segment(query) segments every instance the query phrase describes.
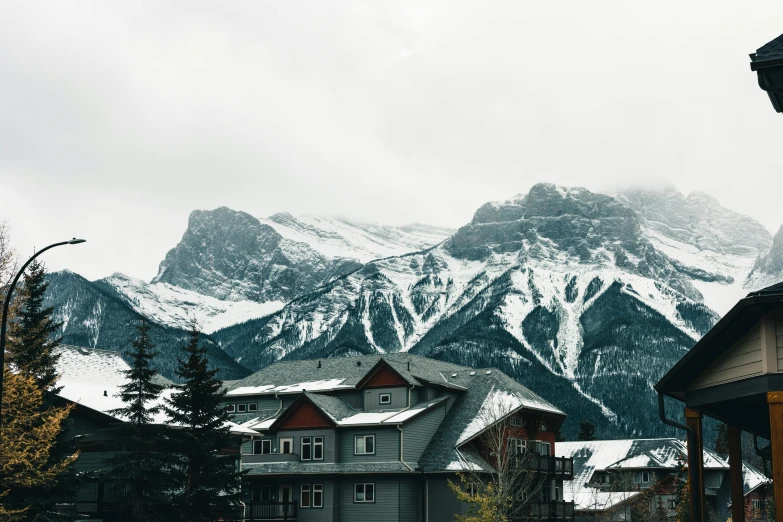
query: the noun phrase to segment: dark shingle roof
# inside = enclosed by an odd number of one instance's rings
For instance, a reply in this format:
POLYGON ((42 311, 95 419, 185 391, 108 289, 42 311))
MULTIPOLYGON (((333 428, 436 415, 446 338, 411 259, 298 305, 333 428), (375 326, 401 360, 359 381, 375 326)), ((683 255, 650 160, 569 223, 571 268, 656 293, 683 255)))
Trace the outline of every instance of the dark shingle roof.
POLYGON ((756 57, 755 61, 759 61, 783 58, 783 34, 758 49, 756 53, 756 57))
POLYGON ((331 417, 336 421, 337 421, 350 416, 356 413, 356 410, 354 409, 341 398, 337 397, 313 393, 308 393, 307 396, 315 405, 331 417))
POLYGON ((505 374, 495 369, 460 370, 455 377, 449 376, 449 381, 467 388, 467 392, 460 394, 420 459, 419 464, 424 471, 453 471, 462 469, 466 461, 483 469, 491 469, 488 464, 465 448, 458 448, 480 433, 486 424, 483 413, 494 404, 500 404, 502 413, 509 413, 520 408, 540 411, 554 415, 565 417, 563 412, 505 374))

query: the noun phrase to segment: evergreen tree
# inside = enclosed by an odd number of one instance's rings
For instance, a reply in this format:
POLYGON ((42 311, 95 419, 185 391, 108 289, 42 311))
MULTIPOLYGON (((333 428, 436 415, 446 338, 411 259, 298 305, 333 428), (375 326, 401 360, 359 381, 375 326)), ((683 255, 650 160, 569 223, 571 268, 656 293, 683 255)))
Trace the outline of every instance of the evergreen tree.
POLYGON ((33 377, 11 372, 6 365, 4 372, 4 387, 2 399, 3 423, 0 429, 0 520, 30 520, 38 517, 31 511, 27 493, 33 488, 47 488, 55 485, 58 478, 78 456, 74 454, 53 462, 52 449, 62 429, 62 425, 73 407, 58 408, 45 406, 43 393, 33 377))
POLYGON ((578 440, 583 441, 589 441, 596 440, 595 431, 595 425, 588 421, 584 421, 579 424, 580 430, 578 434, 578 440))
POLYGON ((238 444, 227 427, 228 413, 220 404, 225 392, 221 390, 221 382, 216 378, 217 370, 208 368, 207 351, 200 346, 198 325, 194 321, 191 327, 189 341, 184 348, 185 358, 180 360, 176 374, 184 381, 179 390, 168 399, 166 410, 173 423, 183 428, 177 431, 180 462, 174 471, 182 489, 175 498, 174 506, 181 520, 193 522, 224 520, 235 517, 238 513, 239 492, 242 473, 238 472, 235 457, 221 456, 219 452, 238 444))
POLYGON ((40 389, 56 392, 62 388, 56 388, 56 365, 59 355, 53 353, 62 340, 57 334, 62 325, 52 319, 53 307, 44 307, 44 295, 48 286, 45 267, 37 261, 33 261, 24 275, 23 286, 19 294, 16 320, 11 322, 7 342, 7 348, 9 359, 22 374, 34 377, 40 389))
POLYGON ((725 455, 729 453, 729 448, 728 435, 727 424, 720 422, 722 423, 718 423, 717 429, 717 433, 715 443, 715 450, 717 453, 725 455))
POLYGON ((129 493, 127 499, 129 520, 136 522, 164 520, 173 485, 171 474, 165 471, 172 468, 173 460, 167 444, 165 427, 153 423, 154 415, 161 411, 161 405, 154 405, 164 387, 154 382, 155 373, 150 364, 156 352, 149 336, 150 326, 145 320, 137 324, 137 337, 131 340, 131 349, 125 354, 132 362, 131 368, 123 372, 128 382, 120 387, 119 395, 124 405, 108 413, 127 420, 131 431, 130 437, 125 443, 125 450, 106 462, 112 468, 108 475, 113 482, 129 493))

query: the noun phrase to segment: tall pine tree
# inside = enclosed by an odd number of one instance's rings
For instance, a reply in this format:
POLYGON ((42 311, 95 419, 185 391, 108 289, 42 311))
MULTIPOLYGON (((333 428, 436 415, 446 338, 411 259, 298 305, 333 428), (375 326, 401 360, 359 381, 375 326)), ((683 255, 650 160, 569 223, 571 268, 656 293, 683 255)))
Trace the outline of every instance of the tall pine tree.
POLYGON ((33 261, 24 275, 23 284, 17 302, 16 319, 10 324, 7 348, 9 359, 22 374, 33 377, 40 389, 55 392, 61 390, 56 385, 57 376, 56 365, 59 355, 54 353, 62 339, 58 334, 62 324, 53 321, 53 307, 44 307, 44 295, 48 287, 45 266, 37 261, 33 261))
POLYGON ((588 421, 584 421, 579 423, 580 430, 578 434, 578 440, 583 441, 591 441, 596 439, 595 432, 595 425, 588 421))
POLYGON ((107 475, 113 482, 129 493, 127 498, 128 510, 126 514, 131 522, 156 521, 165 520, 173 487, 171 474, 166 472, 173 464, 165 426, 153 423, 162 406, 157 403, 164 387, 153 380, 156 373, 150 364, 156 353, 149 335, 150 327, 146 320, 136 324, 137 336, 131 340, 131 349, 124 355, 132 361, 131 368, 123 372, 128 381, 120 389, 119 397, 125 406, 108 412, 126 420, 128 425, 118 430, 128 429, 130 433, 124 444, 124 451, 107 461, 112 470, 107 475))
POLYGON ((184 348, 184 358, 180 360, 176 374, 184 381, 179 390, 168 399, 166 410, 172 422, 182 427, 178 432, 177 448, 182 462, 175 468, 182 490, 177 496, 174 506, 181 520, 191 522, 204 522, 230 519, 238 516, 239 494, 242 473, 237 470, 236 456, 220 455, 225 450, 236 446, 239 442, 231 435, 227 425, 228 415, 221 402, 225 392, 221 390, 221 382, 216 378, 217 369, 209 369, 206 349, 200 346, 198 325, 194 321, 191 326, 189 341, 184 348))

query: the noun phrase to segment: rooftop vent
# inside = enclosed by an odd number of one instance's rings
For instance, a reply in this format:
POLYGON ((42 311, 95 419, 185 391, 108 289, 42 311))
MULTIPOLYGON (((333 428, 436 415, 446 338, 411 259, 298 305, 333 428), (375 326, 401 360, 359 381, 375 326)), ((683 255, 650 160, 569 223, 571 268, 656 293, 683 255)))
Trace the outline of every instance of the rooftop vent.
POLYGON ((408 361, 407 364, 407 371, 410 371, 410 361, 408 361))
POLYGON ((476 373, 475 371, 471 371, 470 374, 470 376, 474 376, 476 373))
POLYGON ((318 366, 316 367, 321 368, 322 366, 321 360, 320 359, 318 362, 318 366))
POLYGON ((360 366, 361 366, 361 361, 357 361, 356 363, 357 367, 360 366))
POLYGON ((457 377, 457 373, 453 373, 451 376, 452 378, 456 378, 457 377))
POLYGON ((486 373, 486 375, 490 375, 492 373, 491 370, 487 370, 486 373))
POLYGON ((108 390, 104 390, 103 392, 103 396, 106 397, 108 396, 107 391, 108 390))

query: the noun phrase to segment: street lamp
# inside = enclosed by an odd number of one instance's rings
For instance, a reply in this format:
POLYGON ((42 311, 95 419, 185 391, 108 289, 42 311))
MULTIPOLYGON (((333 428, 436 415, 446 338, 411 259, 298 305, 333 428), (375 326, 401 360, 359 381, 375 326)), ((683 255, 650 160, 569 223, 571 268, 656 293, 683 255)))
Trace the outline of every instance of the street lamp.
POLYGON ((42 249, 29 258, 17 273, 8 289, 4 302, 2 317, 2 324, 0 327, 0 363, 2 363, 2 371, 0 371, 0 426, 2 426, 2 405, 5 349, 6 340, 7 318, 9 308, 12 294, 20 278, 29 264, 41 254, 55 247, 65 245, 73 245, 86 242, 86 240, 74 238, 72 240, 60 242, 50 245, 42 249))
POLYGON ((775 110, 779 113, 783 113, 783 34, 777 38, 769 42, 757 50, 757 52, 750 55, 751 61, 751 70, 757 72, 759 85, 761 89, 766 91, 775 110))

